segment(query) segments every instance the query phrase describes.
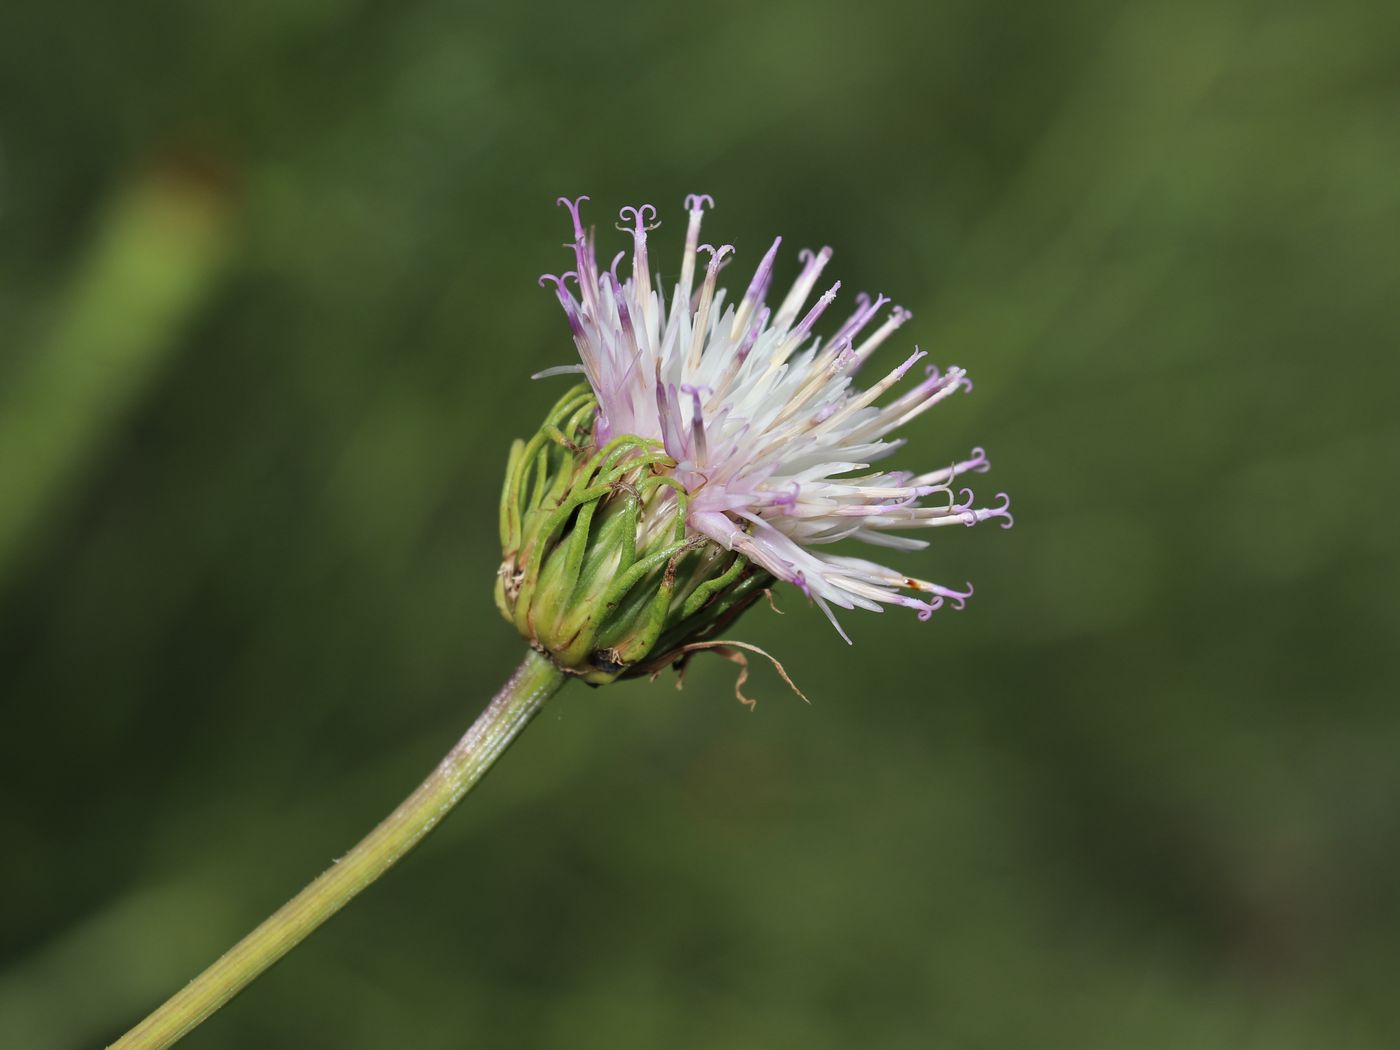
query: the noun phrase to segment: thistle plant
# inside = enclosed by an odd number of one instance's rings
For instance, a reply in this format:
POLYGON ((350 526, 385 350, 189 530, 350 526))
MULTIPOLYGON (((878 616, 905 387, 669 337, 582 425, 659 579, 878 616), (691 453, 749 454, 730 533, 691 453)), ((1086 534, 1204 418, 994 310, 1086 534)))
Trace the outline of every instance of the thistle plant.
POLYGON ((837 281, 808 306, 832 251, 802 252, 800 274, 776 305, 768 297, 782 239, 773 241, 739 299, 730 301, 717 279, 735 248, 699 243, 707 195, 691 195, 679 277, 668 295, 649 270, 648 239, 658 213, 651 205, 621 209, 633 256, 627 278, 617 275, 625 250, 600 269, 593 232, 584 228, 578 200, 560 199, 572 219, 574 269, 540 279, 553 286, 572 332, 580 360, 540 374, 581 373, 586 380, 559 399, 535 434, 510 449, 500 508, 502 560, 495 586, 496 606, 529 644, 521 666, 422 785, 348 854, 114 1045, 127 1049, 168 1047, 210 1015, 388 869, 455 806, 564 682, 575 677, 594 686, 683 666, 696 653, 712 650, 742 663, 750 644, 723 636, 741 614, 780 583, 795 586, 849 643, 835 610, 907 607, 925 621, 944 605, 962 609, 973 590, 937 584, 828 547, 844 539, 910 553, 928 542, 902 533, 950 525, 1012 524, 1007 495, 983 507, 960 479, 989 469, 982 449, 925 474, 871 468, 903 445, 891 435, 928 409, 971 386, 962 367, 928 368, 910 388, 880 404, 927 355, 917 349, 870 387, 856 388, 855 375, 911 316, 884 297, 856 296, 855 309, 824 339, 815 330, 841 289, 837 281))

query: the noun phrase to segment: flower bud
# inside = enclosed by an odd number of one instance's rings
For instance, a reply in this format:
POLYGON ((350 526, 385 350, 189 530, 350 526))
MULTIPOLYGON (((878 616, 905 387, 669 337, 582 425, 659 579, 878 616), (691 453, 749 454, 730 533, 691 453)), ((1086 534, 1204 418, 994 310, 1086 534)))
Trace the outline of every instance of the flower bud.
POLYGON ((501 503, 502 562, 495 589, 499 610, 536 649, 549 655, 561 670, 596 685, 622 677, 655 673, 719 631, 762 595, 773 577, 747 559, 686 528, 687 490, 671 475, 676 464, 657 441, 623 434, 598 447, 594 437, 597 402, 590 388, 581 384, 559 401, 533 439, 513 443, 501 503))

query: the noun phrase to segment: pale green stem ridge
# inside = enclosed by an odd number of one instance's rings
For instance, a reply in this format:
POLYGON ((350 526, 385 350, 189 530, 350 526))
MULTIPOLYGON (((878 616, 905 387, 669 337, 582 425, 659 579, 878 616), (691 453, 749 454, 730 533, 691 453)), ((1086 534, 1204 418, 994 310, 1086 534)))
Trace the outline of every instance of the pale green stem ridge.
POLYGON ((355 847, 186 986, 115 1043, 108 1050, 158 1050, 170 1046, 211 1015, 390 868, 432 830, 484 774, 565 680, 563 674, 546 658, 532 651, 463 737, 415 791, 355 847))

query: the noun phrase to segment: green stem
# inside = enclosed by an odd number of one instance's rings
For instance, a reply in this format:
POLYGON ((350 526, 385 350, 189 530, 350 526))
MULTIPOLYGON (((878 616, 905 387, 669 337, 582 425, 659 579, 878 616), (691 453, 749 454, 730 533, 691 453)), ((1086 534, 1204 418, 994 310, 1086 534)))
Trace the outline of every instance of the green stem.
POLYGON ((564 681, 564 675, 544 656, 531 652, 477 720, 422 784, 345 856, 239 942, 222 957, 116 1042, 108 1050, 159 1050, 172 1045, 227 1002, 385 872, 429 833, 479 780, 564 681))

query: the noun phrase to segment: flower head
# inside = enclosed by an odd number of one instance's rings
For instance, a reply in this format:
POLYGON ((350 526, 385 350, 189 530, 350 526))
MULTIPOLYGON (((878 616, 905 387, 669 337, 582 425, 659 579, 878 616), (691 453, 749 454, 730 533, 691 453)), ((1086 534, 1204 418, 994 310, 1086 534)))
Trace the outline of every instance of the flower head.
POLYGON ((981 448, 942 468, 919 474, 873 468, 904 443, 891 435, 923 412, 971 386, 964 369, 927 367, 909 385, 903 382, 926 355, 918 349, 867 389, 856 387, 854 377, 911 314, 882 297, 857 296, 855 308, 826 338, 815 333, 842 286, 835 281, 813 301, 832 251, 800 252, 801 272, 781 299, 769 292, 782 238, 775 239, 737 300, 718 284, 719 273, 734 260, 735 248, 700 243, 703 212, 714 203, 706 194, 686 198, 688 221, 678 280, 670 289, 652 275, 647 242, 658 215, 653 205, 622 208, 623 231, 631 237, 630 274, 617 273, 627 251, 619 251, 605 270, 597 263, 595 235, 583 225, 578 200, 559 199, 572 216, 574 270, 540 279, 552 284, 568 320, 582 363, 545 372, 582 371, 597 401, 591 444, 600 449, 626 435, 665 455, 652 465, 667 477, 666 502, 683 495, 685 536, 707 541, 796 586, 819 606, 845 638, 832 608, 879 610, 886 604, 908 607, 925 619, 947 602, 960 609, 972 592, 909 576, 876 562, 822 549, 844 538, 908 552, 928 543, 900 532, 995 520, 1010 528, 1009 497, 999 492, 993 506, 981 507, 959 479, 990 466, 981 448))

